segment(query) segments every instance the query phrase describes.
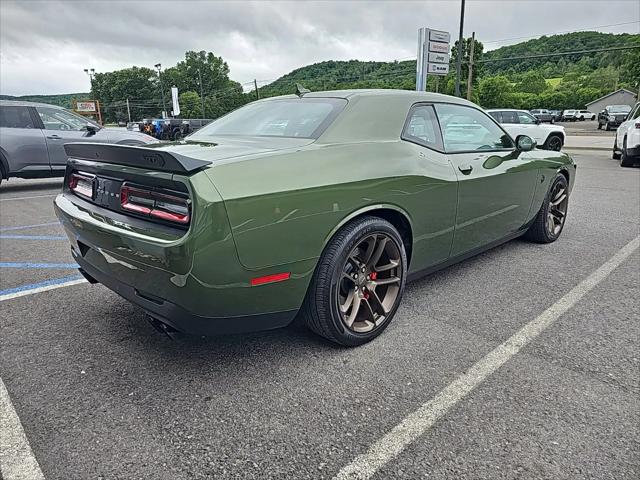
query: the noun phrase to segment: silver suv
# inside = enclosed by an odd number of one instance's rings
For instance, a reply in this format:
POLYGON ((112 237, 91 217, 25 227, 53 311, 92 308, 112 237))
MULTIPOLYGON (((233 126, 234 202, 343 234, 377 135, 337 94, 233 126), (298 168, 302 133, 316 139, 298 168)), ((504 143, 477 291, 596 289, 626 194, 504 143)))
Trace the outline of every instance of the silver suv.
POLYGON ((159 142, 146 134, 120 129, 104 128, 88 119, 57 106, 37 103, 14 101, 0 101, 0 182, 11 177, 30 178, 64 176, 67 159, 64 149, 65 143, 78 142, 95 142, 137 146, 159 142))

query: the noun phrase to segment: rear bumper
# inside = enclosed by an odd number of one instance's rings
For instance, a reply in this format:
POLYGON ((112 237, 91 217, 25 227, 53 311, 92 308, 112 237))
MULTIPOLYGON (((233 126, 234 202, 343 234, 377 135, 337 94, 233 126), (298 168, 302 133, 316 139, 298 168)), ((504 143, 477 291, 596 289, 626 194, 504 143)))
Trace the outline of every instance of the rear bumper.
POLYGON ((135 231, 132 220, 75 198, 73 194, 60 194, 54 201, 55 211, 70 240, 73 257, 85 274, 146 311, 153 317, 184 333, 203 335, 266 330, 285 326, 294 318, 302 303, 315 265, 314 259, 248 271, 240 264, 222 203, 215 198, 206 200, 195 192, 194 210, 199 214, 195 223, 180 238, 161 238, 156 230, 146 233, 139 225, 135 231), (284 281, 254 285, 251 280, 281 272, 290 272, 290 278, 284 281))
POLYGON ((289 324, 297 314, 297 310, 286 311, 263 314, 246 315, 229 317, 212 317, 197 315, 175 304, 151 295, 101 272, 74 252, 74 258, 80 266, 80 272, 92 283, 100 283, 132 303, 143 309, 151 316, 172 327, 179 332, 195 335, 209 335, 239 333, 280 328, 289 324))

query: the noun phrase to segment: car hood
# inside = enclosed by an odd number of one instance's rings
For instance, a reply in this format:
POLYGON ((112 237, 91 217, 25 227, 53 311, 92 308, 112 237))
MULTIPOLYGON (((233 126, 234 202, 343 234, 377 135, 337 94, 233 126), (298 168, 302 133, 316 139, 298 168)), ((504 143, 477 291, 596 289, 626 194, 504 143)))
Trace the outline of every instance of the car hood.
POLYGON ((171 143, 163 143, 148 146, 154 148, 196 159, 213 162, 214 166, 219 161, 237 161, 249 156, 274 152, 283 150, 298 149, 312 143, 313 139, 286 138, 280 137, 256 137, 234 136, 220 136, 205 142, 188 139, 171 143))

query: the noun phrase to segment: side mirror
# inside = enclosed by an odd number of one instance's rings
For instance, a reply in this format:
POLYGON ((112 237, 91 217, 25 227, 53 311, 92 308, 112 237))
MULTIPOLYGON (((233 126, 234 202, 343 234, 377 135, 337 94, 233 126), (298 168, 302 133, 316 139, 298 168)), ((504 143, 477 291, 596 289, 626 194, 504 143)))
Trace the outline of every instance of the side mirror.
POLYGON ((516 146, 518 151, 525 152, 533 150, 536 146, 536 142, 530 137, 526 135, 519 135, 516 139, 516 146))
POLYGON ((94 125, 88 124, 86 126, 87 133, 88 131, 88 136, 92 136, 96 134, 97 130, 97 129, 94 125))
POLYGON ((539 125, 540 123, 541 125, 541 120, 538 118, 537 117, 535 123, 539 125))

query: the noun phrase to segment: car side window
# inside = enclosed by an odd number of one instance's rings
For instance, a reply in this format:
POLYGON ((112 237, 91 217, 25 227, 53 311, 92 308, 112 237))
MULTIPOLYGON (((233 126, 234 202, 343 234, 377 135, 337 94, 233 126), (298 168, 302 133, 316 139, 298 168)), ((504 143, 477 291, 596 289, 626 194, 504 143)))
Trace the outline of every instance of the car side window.
POLYGON ((513 141, 508 134, 497 125, 494 120, 485 113, 477 109, 465 105, 445 104, 436 104, 436 110, 442 132, 445 151, 449 153, 456 153, 474 151, 483 151, 514 149, 513 141))
POLYGON ((71 113, 64 110, 54 108, 42 107, 35 107, 43 123, 46 130, 65 130, 78 131, 85 130, 88 123, 88 121, 71 113))
POLYGON ((33 120, 27 107, 17 106, 0 106, 0 127, 7 128, 21 128, 32 129, 37 128, 34 124, 33 120))
POLYGON ((488 112, 490 116, 494 118, 497 122, 502 123, 503 123, 503 117, 502 113, 504 112, 496 111, 490 111, 492 112, 488 112))
POLYGON ((521 111, 517 112, 512 112, 517 114, 518 122, 518 123, 523 124, 535 124, 537 123, 536 118, 525 112, 519 112, 521 111))
POLYGON ((442 141, 434 109, 432 105, 414 105, 411 109, 403 131, 402 138, 437 150, 443 150, 442 141))
POLYGON ((520 123, 518 119, 518 114, 517 116, 516 112, 510 111, 506 111, 502 113, 502 120, 504 120, 500 123, 511 124, 516 124, 520 123))

